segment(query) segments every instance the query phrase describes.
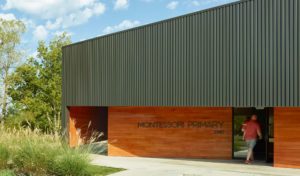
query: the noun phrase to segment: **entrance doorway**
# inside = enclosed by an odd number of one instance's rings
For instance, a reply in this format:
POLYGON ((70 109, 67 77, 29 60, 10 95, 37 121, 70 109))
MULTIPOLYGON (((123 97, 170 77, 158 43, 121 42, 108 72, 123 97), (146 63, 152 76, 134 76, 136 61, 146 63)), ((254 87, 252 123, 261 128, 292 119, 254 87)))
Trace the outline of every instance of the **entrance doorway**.
POLYGON ((263 138, 262 140, 258 140, 255 148, 254 149, 254 156, 255 160, 262 160, 268 162, 273 162, 273 108, 234 108, 233 111, 233 159, 245 159, 247 154, 247 147, 246 143, 243 139, 242 124, 254 114, 256 114, 258 118, 258 121, 261 127, 263 138))
POLYGON ((69 115, 69 145, 72 147, 83 146, 83 148, 86 144, 88 149, 89 147, 91 153, 107 155, 108 121, 108 107, 84 106, 72 106, 68 107, 69 115))

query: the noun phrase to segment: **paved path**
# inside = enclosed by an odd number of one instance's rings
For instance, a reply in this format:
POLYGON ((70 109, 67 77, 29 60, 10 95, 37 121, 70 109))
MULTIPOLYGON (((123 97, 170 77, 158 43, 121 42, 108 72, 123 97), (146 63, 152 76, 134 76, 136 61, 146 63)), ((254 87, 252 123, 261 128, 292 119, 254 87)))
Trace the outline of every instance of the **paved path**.
POLYGON ((150 158, 128 157, 115 157, 96 155, 92 155, 92 163, 94 164, 113 167, 123 168, 128 170, 110 175, 113 176, 300 176, 300 170, 296 169, 275 168, 262 162, 255 163, 251 165, 246 165, 240 162, 243 161, 230 161, 208 160, 175 159, 162 159, 150 158))

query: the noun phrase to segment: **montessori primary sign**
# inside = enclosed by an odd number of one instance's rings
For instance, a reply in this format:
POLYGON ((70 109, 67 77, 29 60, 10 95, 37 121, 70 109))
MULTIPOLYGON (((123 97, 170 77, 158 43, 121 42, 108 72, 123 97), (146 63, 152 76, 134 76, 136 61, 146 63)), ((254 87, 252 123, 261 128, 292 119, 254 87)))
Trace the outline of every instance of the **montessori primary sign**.
POLYGON ((222 121, 155 121, 153 122, 138 122, 137 126, 139 127, 137 128, 208 128, 219 129, 223 128, 224 124, 224 122, 222 121))
POLYGON ((138 128, 149 129, 159 128, 162 129, 185 129, 183 128, 190 129, 209 129, 213 130, 213 133, 216 134, 221 135, 225 133, 223 128, 224 126, 224 121, 154 121, 152 122, 138 122, 137 125, 138 128))

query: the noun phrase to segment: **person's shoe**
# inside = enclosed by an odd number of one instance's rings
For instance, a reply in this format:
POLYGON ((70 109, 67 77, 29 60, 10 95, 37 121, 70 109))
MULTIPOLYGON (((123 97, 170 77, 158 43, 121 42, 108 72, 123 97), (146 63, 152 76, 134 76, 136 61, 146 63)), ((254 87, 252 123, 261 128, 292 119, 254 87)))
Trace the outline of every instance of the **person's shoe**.
POLYGON ((250 160, 246 160, 245 163, 246 164, 251 164, 251 161, 250 160))

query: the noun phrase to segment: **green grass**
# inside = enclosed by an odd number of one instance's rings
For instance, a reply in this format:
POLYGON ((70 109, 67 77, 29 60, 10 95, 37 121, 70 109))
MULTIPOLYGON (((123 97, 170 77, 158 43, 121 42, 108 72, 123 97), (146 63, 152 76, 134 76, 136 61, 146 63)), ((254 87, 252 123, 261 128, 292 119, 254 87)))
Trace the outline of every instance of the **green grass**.
MULTIPOLYGON (((92 176, 104 176, 118 172, 123 171, 124 169, 108 167, 102 166, 92 165, 88 165, 86 169, 88 173, 92 176)), ((4 170, 0 171, 0 176, 16 176, 14 172, 11 170, 4 170)))
POLYGON ((0 125, 0 176, 13 176, 13 173, 17 175, 40 176, 86 176, 105 175, 123 170, 121 169, 105 167, 91 165, 89 154, 91 150, 90 147, 83 147, 71 148, 66 144, 64 139, 58 133, 52 134, 46 134, 42 133, 38 130, 22 129, 17 130, 11 129, 6 129, 0 125))
POLYGON ((125 169, 116 168, 108 167, 93 165, 89 165, 87 169, 90 174, 94 176, 103 176, 111 174, 122 171, 125 169))
POLYGON ((13 171, 9 170, 3 170, 1 171, 0 169, 0 176, 16 176, 13 171))
POLYGON ((0 145, 0 170, 2 167, 2 169, 7 167, 7 163, 9 162, 9 156, 10 158, 9 150, 5 147, 0 145))

